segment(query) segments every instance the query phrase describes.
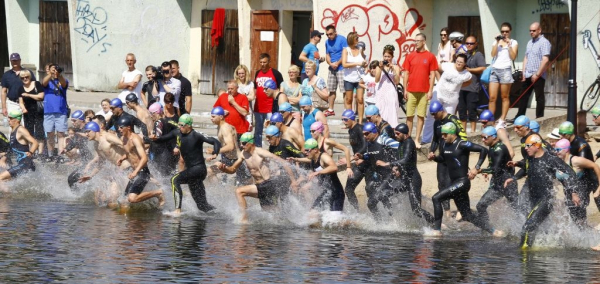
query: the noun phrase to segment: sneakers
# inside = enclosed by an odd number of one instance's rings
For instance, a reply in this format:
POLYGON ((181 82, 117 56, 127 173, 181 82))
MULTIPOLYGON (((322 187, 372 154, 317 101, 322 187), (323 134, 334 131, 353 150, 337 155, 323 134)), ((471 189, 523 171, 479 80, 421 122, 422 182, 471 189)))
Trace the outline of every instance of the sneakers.
POLYGON ((335 114, 334 110, 329 109, 324 111, 324 115, 327 117, 331 116, 335 116, 335 114))

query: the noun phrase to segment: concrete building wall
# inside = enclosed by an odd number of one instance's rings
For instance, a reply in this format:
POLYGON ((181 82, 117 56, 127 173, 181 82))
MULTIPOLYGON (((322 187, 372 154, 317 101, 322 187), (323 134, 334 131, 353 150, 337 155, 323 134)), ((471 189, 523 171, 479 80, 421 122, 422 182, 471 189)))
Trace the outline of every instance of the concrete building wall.
POLYGON ((187 74, 189 61, 190 41, 190 29, 192 0, 164 1, 157 0, 141 1, 91 0, 69 0, 74 81, 72 85, 77 89, 107 91, 115 90, 122 73, 126 68, 124 60, 127 53, 134 53, 137 58, 136 68, 142 70, 148 65, 158 65, 162 62, 174 59, 179 60, 182 74, 187 74))
POLYGON ((577 86, 578 102, 580 103, 586 90, 600 74, 600 58, 597 57, 600 50, 600 21, 599 6, 597 1, 590 1, 578 0, 578 11, 577 24, 578 28, 577 43, 577 79, 576 77, 577 86), (589 42, 584 45, 584 33, 591 35, 589 42), (597 52, 594 57, 592 53, 593 48, 597 52))
POLYGON ((33 64, 39 67, 39 0, 8 0, 3 3, 6 9, 7 31, 9 54, 16 52, 20 54, 22 59, 22 64, 33 64))

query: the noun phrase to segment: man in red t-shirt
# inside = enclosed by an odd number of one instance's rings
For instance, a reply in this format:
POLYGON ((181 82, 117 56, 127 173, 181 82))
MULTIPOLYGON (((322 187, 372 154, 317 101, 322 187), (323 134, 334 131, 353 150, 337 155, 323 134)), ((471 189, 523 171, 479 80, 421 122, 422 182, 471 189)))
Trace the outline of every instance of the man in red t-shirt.
POLYGON ((417 127, 416 143, 420 148, 421 135, 424 123, 424 118, 426 114, 427 106, 432 97, 433 84, 435 79, 435 73, 438 69, 437 59, 432 53, 426 50, 426 36, 420 33, 415 36, 416 51, 407 55, 403 64, 403 69, 405 70, 403 83, 407 91, 404 95, 407 102, 407 123, 409 130, 409 137, 412 133, 414 115, 416 111, 418 120, 417 127))
POLYGON ((249 123, 244 117, 249 114, 249 103, 247 97, 238 93, 238 85, 235 80, 228 81, 227 92, 219 96, 213 107, 221 106, 225 111, 225 121, 236 129, 237 134, 240 135, 248 131, 249 123))
POLYGON ((281 73, 275 69, 270 68, 270 55, 266 53, 262 53, 259 57, 259 61, 261 69, 256 72, 254 81, 254 85, 256 89, 256 97, 254 105, 254 128, 255 146, 262 147, 262 137, 264 121, 269 118, 273 107, 273 98, 269 97, 265 92, 263 86, 264 83, 269 80, 273 80, 276 84, 278 90, 283 81, 283 77, 281 73))

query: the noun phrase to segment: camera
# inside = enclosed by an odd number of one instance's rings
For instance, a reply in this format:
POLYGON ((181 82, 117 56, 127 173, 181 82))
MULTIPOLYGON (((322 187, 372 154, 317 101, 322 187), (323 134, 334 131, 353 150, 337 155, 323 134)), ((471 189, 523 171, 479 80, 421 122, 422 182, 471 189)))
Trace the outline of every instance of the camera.
POLYGON ((501 35, 498 36, 494 38, 497 40, 503 40, 505 37, 501 35))
POLYGON ((153 69, 152 71, 156 74, 154 78, 154 80, 163 80, 162 66, 161 68, 160 64, 158 67, 153 67, 153 69))
POLYGON ((65 70, 63 68, 57 65, 55 65, 55 69, 57 73, 61 73, 65 70))
POLYGON ((389 65, 389 61, 385 60, 383 62, 384 67, 385 66, 389 65))

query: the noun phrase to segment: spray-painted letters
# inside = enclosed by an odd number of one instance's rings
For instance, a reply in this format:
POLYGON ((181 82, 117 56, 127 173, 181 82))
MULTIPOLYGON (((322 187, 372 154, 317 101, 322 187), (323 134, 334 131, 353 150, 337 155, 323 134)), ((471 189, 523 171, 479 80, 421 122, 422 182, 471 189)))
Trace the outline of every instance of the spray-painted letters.
POLYGON ((101 7, 92 8, 89 3, 89 1, 83 0, 78 0, 75 14, 76 20, 74 31, 81 35, 80 39, 85 42, 88 46, 87 52, 90 52, 95 46, 98 53, 103 53, 107 52, 108 47, 113 45, 107 41, 107 27, 106 23, 108 19, 108 13, 101 7))
POLYGON ((560 0, 538 0, 538 7, 537 9, 532 11, 532 14, 546 12, 551 12, 554 10, 558 10, 563 9, 567 5, 560 0))

